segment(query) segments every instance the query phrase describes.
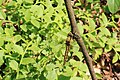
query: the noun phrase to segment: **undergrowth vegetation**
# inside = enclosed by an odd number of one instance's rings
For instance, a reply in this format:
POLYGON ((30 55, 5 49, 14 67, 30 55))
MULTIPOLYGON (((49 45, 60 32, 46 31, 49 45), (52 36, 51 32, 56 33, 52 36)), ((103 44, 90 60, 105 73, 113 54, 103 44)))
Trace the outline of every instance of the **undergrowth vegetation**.
MULTIPOLYGON (((65 65, 63 65, 64 61, 65 46, 65 42, 67 37, 67 35, 70 31, 70 25, 69 20, 65 6, 64 0, 0 0, 0 79, 5 80, 90 80, 89 72, 86 64, 85 63, 83 55, 76 42, 72 41, 71 49, 68 55, 68 60, 65 65)), ((115 64, 119 62, 120 56, 120 19, 119 11, 118 10, 120 6, 119 1, 115 0, 113 5, 111 0, 87 0, 87 2, 82 2, 82 0, 75 0, 70 2, 72 3, 77 23, 80 33, 84 41, 90 56, 91 56, 95 65, 100 64, 101 68, 107 67, 106 63, 109 63, 109 65, 115 64), (115 6, 114 8, 110 6, 115 6)), ((103 75, 96 71, 96 75, 98 79, 102 79, 103 75)))

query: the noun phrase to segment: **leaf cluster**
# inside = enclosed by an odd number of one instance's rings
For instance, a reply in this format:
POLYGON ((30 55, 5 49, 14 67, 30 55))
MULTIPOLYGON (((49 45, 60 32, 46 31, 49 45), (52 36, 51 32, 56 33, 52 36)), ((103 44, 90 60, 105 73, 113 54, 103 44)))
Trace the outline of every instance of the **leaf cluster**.
MULTIPOLYGON (((86 80, 90 79, 90 76, 85 74, 89 71, 88 70, 86 64, 84 63, 84 59, 82 54, 79 50, 78 44, 73 41, 72 44, 70 53, 68 54, 69 58, 69 59, 65 66, 63 66, 63 62, 64 58, 63 56, 65 51, 65 40, 67 37, 68 32, 70 32, 70 26, 67 14, 63 0, 0 0, 0 79, 5 80, 13 80, 17 79, 26 80, 32 80, 36 79, 41 80, 81 80, 85 79, 86 80)), ((119 30, 118 26, 116 21, 120 16, 116 13, 118 9, 114 11, 112 8, 108 9, 109 5, 111 5, 111 4, 102 6, 99 4, 99 0, 86 0, 89 1, 84 4, 79 0, 74 6, 73 4, 74 11, 76 16, 77 24, 79 28, 80 32, 89 51, 90 55, 96 60, 104 53, 107 53, 114 49, 115 55, 112 61, 113 63, 117 62, 120 58, 119 54, 120 50, 119 30), (91 5, 95 6, 91 8, 90 4, 91 5), (117 14, 111 14, 111 12, 115 13, 117 14), (103 10, 103 12, 100 11, 103 10)), ((97 77, 101 79, 101 75, 97 77)))

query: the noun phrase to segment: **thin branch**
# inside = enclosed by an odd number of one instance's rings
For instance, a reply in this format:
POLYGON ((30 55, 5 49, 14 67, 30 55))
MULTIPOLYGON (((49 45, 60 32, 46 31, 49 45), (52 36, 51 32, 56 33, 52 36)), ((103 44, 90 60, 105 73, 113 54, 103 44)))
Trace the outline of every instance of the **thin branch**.
POLYGON ((81 48, 85 59, 90 73, 91 75, 92 80, 97 80, 95 73, 93 68, 92 61, 91 57, 90 57, 86 48, 83 40, 81 36, 80 37, 80 33, 76 24, 76 22, 73 9, 72 10, 71 0, 64 0, 65 2, 66 7, 68 14, 69 19, 70 21, 71 27, 71 31, 75 40, 76 40, 80 48, 81 48))
POLYGON ((73 38, 73 36, 71 32, 70 32, 67 37, 66 42, 66 49, 64 57, 64 64, 63 64, 64 66, 68 58, 68 54, 70 50, 70 45, 71 41, 73 38))

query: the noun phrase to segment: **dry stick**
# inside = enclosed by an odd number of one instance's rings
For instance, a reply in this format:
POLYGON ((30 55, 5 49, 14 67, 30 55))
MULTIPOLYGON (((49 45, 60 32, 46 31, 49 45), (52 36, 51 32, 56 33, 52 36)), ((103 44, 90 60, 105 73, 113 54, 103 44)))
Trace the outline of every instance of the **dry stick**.
POLYGON ((81 36, 79 35, 80 33, 76 24, 76 22, 73 9, 72 10, 71 0, 64 0, 65 2, 66 7, 68 14, 68 16, 70 21, 71 27, 71 31, 75 40, 76 40, 80 48, 81 48, 85 59, 90 73, 91 75, 92 80, 97 80, 95 73, 93 68, 92 61, 91 57, 89 55, 84 43, 81 36))
POLYGON ((64 64, 63 64, 64 66, 68 58, 68 54, 70 50, 70 45, 71 41, 73 38, 73 36, 71 32, 70 32, 67 37, 66 42, 66 48, 64 58, 64 64))

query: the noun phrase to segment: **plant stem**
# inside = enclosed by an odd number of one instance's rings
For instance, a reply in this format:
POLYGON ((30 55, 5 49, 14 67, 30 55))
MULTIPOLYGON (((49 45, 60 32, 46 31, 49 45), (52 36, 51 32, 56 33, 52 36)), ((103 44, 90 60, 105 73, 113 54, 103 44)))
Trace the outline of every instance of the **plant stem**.
POLYGON ((91 75, 92 80, 97 80, 95 73, 93 68, 92 61, 91 57, 89 55, 83 40, 81 36, 79 35, 80 33, 77 26, 75 18, 73 9, 71 4, 71 0, 64 0, 65 2, 66 7, 67 11, 71 26, 71 31, 73 35, 73 37, 77 42, 80 48, 81 48, 85 59, 90 73, 91 75))

